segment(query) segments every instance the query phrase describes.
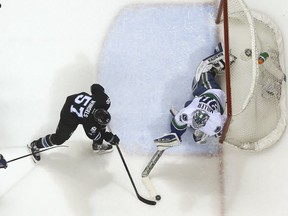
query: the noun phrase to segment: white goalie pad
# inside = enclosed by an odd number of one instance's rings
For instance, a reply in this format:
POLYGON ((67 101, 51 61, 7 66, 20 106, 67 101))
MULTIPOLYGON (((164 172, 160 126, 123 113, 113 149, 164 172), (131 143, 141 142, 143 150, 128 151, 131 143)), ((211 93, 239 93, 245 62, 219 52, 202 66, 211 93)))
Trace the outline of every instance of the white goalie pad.
MULTIPOLYGON (((194 90, 196 88, 199 81, 203 73, 207 73, 209 71, 213 68, 215 68, 216 72, 216 74, 220 74, 224 71, 225 67, 225 55, 222 46, 221 41, 216 47, 214 51, 214 54, 202 60, 202 61, 197 68, 195 74, 192 85, 192 90, 194 90)), ((232 64, 236 61, 237 57, 233 56, 235 55, 230 54, 230 64, 232 64)))

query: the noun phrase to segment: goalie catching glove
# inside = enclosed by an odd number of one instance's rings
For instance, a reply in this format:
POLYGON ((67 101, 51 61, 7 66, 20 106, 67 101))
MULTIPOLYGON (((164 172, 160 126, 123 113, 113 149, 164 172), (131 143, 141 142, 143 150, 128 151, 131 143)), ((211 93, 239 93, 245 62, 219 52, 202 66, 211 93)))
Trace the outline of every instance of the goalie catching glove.
POLYGON ((203 132, 199 130, 195 130, 193 134, 193 138, 196 143, 199 144, 205 144, 207 141, 208 135, 203 132))

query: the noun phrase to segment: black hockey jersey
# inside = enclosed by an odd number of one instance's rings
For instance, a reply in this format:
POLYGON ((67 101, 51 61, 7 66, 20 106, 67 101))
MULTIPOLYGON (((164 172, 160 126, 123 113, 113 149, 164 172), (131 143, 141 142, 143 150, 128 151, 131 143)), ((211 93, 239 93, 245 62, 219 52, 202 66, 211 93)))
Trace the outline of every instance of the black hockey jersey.
POLYGON ((86 134, 90 139, 95 139, 100 130, 104 128, 97 124, 94 118, 93 113, 97 108, 102 108, 108 110, 111 104, 110 99, 104 92, 98 92, 91 95, 85 92, 80 93, 71 95, 67 97, 64 105, 62 109, 60 114, 61 120, 72 127, 82 124, 86 134))

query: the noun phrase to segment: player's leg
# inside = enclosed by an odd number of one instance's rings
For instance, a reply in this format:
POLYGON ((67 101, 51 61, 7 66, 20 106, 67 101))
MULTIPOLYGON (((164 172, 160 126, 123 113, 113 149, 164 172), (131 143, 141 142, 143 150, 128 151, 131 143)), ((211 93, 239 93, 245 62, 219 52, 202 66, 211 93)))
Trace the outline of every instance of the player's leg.
POLYGON ((196 88, 194 89, 193 90, 193 96, 198 96, 205 92, 206 90, 211 89, 220 89, 220 85, 217 82, 215 78, 216 75, 214 71, 212 70, 211 70, 206 73, 201 74, 200 80, 199 80, 196 88))
POLYGON ((46 148, 50 147, 54 145, 59 145, 63 144, 66 140, 68 140, 73 133, 77 127, 77 125, 69 125, 65 124, 62 120, 60 120, 57 127, 56 132, 52 134, 49 134, 34 141, 27 145, 28 149, 33 155, 33 160, 36 161, 40 161, 41 159, 40 153, 35 153, 34 155, 34 152, 38 152, 40 148, 46 148))
MULTIPOLYGON (((220 75, 224 72, 225 68, 225 57, 221 43, 219 43, 216 47, 213 54, 202 60, 202 61, 197 68, 193 79, 192 86, 192 91, 193 91, 198 87, 200 79, 202 75, 208 72, 211 72, 215 75, 213 76, 220 75)), ((233 55, 231 53, 229 56, 229 62, 231 66, 234 62, 235 62, 237 58, 233 55)))

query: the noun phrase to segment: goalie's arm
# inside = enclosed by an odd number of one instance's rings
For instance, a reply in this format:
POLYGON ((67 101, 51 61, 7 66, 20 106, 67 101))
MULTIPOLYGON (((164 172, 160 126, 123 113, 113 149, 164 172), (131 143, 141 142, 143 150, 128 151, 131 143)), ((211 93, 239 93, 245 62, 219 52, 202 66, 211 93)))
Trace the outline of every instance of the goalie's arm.
POLYGON ((183 115, 184 114, 181 114, 180 112, 178 113, 172 118, 170 126, 171 132, 171 133, 175 133, 178 137, 180 141, 181 139, 181 137, 185 132, 188 126, 185 122, 184 122, 180 120, 184 118, 183 115))

